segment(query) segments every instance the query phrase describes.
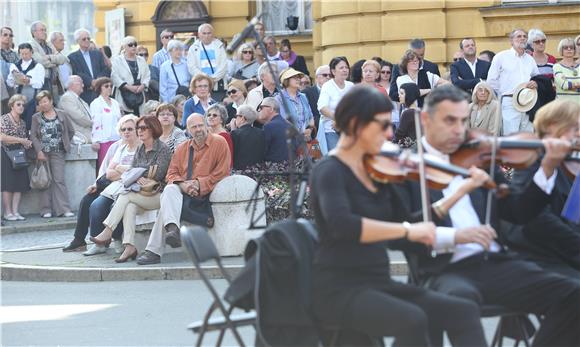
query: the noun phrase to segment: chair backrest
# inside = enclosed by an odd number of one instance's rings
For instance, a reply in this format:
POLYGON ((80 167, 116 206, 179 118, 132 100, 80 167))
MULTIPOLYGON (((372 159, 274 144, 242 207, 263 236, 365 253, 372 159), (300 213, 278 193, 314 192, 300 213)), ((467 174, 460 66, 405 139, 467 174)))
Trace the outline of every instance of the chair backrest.
POLYGON ((182 240, 196 265, 203 263, 209 260, 219 260, 219 254, 215 245, 209 236, 206 229, 200 226, 182 226, 180 230, 182 240))

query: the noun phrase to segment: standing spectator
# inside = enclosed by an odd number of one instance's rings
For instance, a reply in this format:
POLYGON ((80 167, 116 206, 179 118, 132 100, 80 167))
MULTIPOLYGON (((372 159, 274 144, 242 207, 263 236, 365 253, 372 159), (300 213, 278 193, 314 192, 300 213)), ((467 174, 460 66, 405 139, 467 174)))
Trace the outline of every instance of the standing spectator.
MULTIPOLYGON (((139 209, 148 210, 160 209, 160 191, 145 195, 138 192, 130 192, 119 195, 109 214, 102 224, 106 227, 99 235, 90 238, 95 244, 105 246, 109 245, 112 239, 113 231, 122 220, 123 223, 123 244, 125 248, 122 255, 115 262, 120 263, 136 258, 138 252, 135 246, 135 237, 136 215, 139 209)), ((162 133, 161 125, 156 117, 144 116, 137 120, 137 132, 142 143, 137 148, 132 164, 132 168, 146 168, 145 172, 135 183, 141 187, 154 183, 163 185, 172 154, 168 146, 158 139, 162 133), (151 173, 152 177, 148 177, 150 170, 156 170, 151 173)))
MULTIPOLYGON (((262 22, 259 22, 255 24, 254 29, 258 34, 260 40, 262 41, 264 40, 266 31, 265 26, 262 22)), ((253 40, 251 43, 256 50, 259 50, 259 46, 257 41, 253 40)))
POLYGON ((259 107, 259 118, 264 124, 263 128, 265 139, 265 161, 276 162, 283 162, 289 160, 288 146, 286 141, 288 129, 291 127, 290 123, 280 115, 280 105, 276 99, 271 97, 269 97, 264 99, 262 103, 259 107))
POLYGON ((200 199, 206 199, 220 180, 228 176, 230 169, 230 154, 225 140, 220 136, 209 133, 204 117, 196 113, 188 118, 187 128, 191 136, 190 140, 178 146, 167 171, 166 180, 168 184, 161 195, 160 211, 154 225, 145 251, 137 260, 138 265, 160 264, 166 241, 173 248, 181 246, 179 231, 181 220, 210 227, 214 225, 213 216, 207 216, 205 220, 201 221, 201 212, 207 211, 197 211, 190 206, 191 198, 200 199), (191 218, 193 214, 197 215, 196 221, 191 218))
POLYGON ((187 101, 187 97, 183 95, 179 94, 172 98, 170 103, 175 106, 176 110, 177 108, 178 114, 176 120, 176 126, 180 128, 181 129, 183 129, 182 125, 182 121, 184 109, 185 102, 187 101))
MULTIPOLYGON (((19 59, 18 54, 12 49, 14 45, 13 42, 13 30, 9 27, 2 27, 0 30, 0 36, 1 70, 0 72, 3 78, 3 82, 1 83, 6 83, 8 76, 9 72, 9 68, 11 64, 15 64, 19 59)), ((6 85, 9 96, 10 96, 14 93, 13 90, 6 85)), ((7 103, 6 105, 3 101, 2 105, 2 109, 6 109, 7 103)))
POLYGON ((464 54, 462 50, 458 51, 456 51, 453 55, 453 62, 455 62, 459 61, 464 58, 464 54))
POLYGON ((210 90, 213 90, 213 79, 209 76, 203 73, 199 73, 193 77, 190 83, 190 90, 193 95, 193 97, 187 100, 184 105, 184 111, 182 121, 182 125, 185 129, 187 122, 187 117, 194 113, 205 114, 210 105, 217 103, 212 97, 210 90))
POLYGON ((373 60, 366 60, 362 66, 362 77, 361 84, 367 85, 371 87, 375 88, 380 91, 383 95, 388 96, 386 89, 377 83, 380 78, 380 73, 381 69, 380 65, 377 61, 373 60))
POLYGON ((315 85, 305 89, 303 92, 306 96, 308 100, 313 115, 316 128, 318 129, 319 122, 320 118, 320 113, 317 106, 318 100, 322 86, 331 79, 330 70, 329 65, 322 65, 317 68, 315 73, 316 75, 315 85))
MULTIPOLYGON (((189 49, 187 57, 187 65, 191 76, 195 76, 201 73, 203 73, 211 78, 213 88, 211 91, 215 99, 220 101, 224 98, 225 92, 225 78, 227 71, 227 57, 224 45, 220 40, 214 38, 214 28, 209 24, 206 23, 199 26, 198 31, 198 35, 199 39, 194 42, 189 49)), ((206 112, 197 112, 203 114, 206 112)))
POLYGON ((357 84, 361 83, 362 79, 362 66, 365 62, 367 60, 363 59, 361 59, 357 61, 350 67, 350 75, 349 79, 352 83, 357 84))
POLYGON ((349 89, 353 87, 353 83, 347 80, 349 73, 350 66, 346 57, 342 56, 333 58, 329 64, 332 79, 322 86, 317 105, 317 107, 321 115, 318 130, 318 134, 317 138, 319 142, 322 154, 325 155, 336 146, 339 137, 334 128, 334 111, 339 102, 349 89))
POLYGON ((68 58, 72 69, 72 74, 82 77, 84 88, 80 96, 88 105, 99 95, 94 92, 95 81, 100 77, 110 77, 110 73, 104 59, 103 55, 100 51, 90 50, 90 42, 91 38, 88 30, 82 28, 75 31, 73 36, 76 42, 79 46, 78 50, 69 54, 68 58))
POLYGON ((80 96, 83 91, 84 87, 82 78, 76 75, 69 76, 67 90, 62 96, 58 104, 58 107, 66 112, 70 117, 71 122, 76 133, 80 133, 86 139, 87 143, 92 143, 92 117, 90 111, 90 107, 80 96))
POLYGON ((159 87, 161 101, 166 103, 170 102, 173 97, 178 94, 183 94, 184 92, 179 92, 180 87, 187 90, 191 80, 191 76, 188 70, 186 61, 183 56, 183 44, 177 40, 171 40, 167 45, 167 51, 170 58, 161 64, 160 71, 160 89, 159 87))
POLYGON ((169 42, 174 39, 174 33, 170 30, 166 28, 162 30, 160 34, 160 38, 162 45, 161 49, 154 54, 153 57, 152 65, 156 67, 161 71, 161 65, 166 61, 170 60, 170 55, 168 47, 169 42))
MULTIPOLYGON (((420 61, 419 68, 421 72, 422 78, 421 77, 422 82, 418 84, 420 88, 426 87, 426 83, 428 83, 427 78, 423 78, 425 72, 429 72, 436 75, 441 76, 437 64, 431 62, 425 59, 425 41, 421 39, 412 39, 409 43, 409 49, 415 52, 420 61)), ((394 64, 391 79, 391 86, 389 90, 389 94, 390 98, 394 101, 399 101, 398 96, 397 79, 401 74, 399 70, 400 66, 394 64)), ((422 101, 421 99, 419 106, 422 107, 422 101)))
MULTIPOLYGON (((1 157, 1 176, 0 185, 2 193, 2 202, 4 209, 3 219, 9 221, 26 220, 19 212, 19 206, 22 193, 29 190, 29 177, 27 169, 13 170, 10 160, 4 150, 2 150, 1 157)), ((26 98, 19 94, 15 94, 10 98, 8 104, 11 112, 1 116, 0 121, 0 139, 2 146, 10 150, 25 148, 30 149, 33 143, 28 139, 28 133, 25 123, 22 118, 26 103, 26 98)))
POLYGON ((37 21, 32 23, 31 28, 32 39, 30 42, 33 52, 33 59, 38 63, 44 66, 45 70, 45 77, 43 87, 42 89, 47 90, 54 96, 60 95, 60 92, 58 88, 60 86, 58 66, 67 62, 66 56, 57 52, 57 51, 51 43, 47 42, 47 29, 45 24, 39 21, 37 21))
POLYGON ((554 80, 556 87, 556 98, 570 100, 580 104, 580 64, 574 60, 575 53, 580 53, 574 43, 573 38, 566 38, 561 40, 558 46, 558 51, 562 58, 560 62, 555 64, 553 69, 554 73, 554 80))
POLYGON ((298 55, 292 50, 290 41, 287 39, 282 39, 280 46, 280 57, 289 64, 288 65, 298 71, 302 72, 304 75, 309 76, 309 72, 306 64, 304 56, 298 55))
POLYGON ((32 58, 33 50, 29 43, 23 43, 18 46, 18 52, 20 56, 20 60, 15 63, 10 65, 6 82, 8 86, 14 88, 15 93, 23 95, 28 99, 24 112, 24 119, 27 126, 27 130, 31 128, 32 115, 36 112, 36 104, 35 97, 44 84, 44 75, 45 77, 44 67, 32 58))
POLYGON ((221 104, 217 103, 209 107, 207 112, 205 116, 207 125, 210 132, 214 134, 222 136, 226 141, 230 150, 231 158, 231 167, 233 167, 233 158, 234 152, 233 145, 233 141, 229 132, 225 128, 227 117, 227 111, 225 107, 221 104))
POLYGON ((231 136, 233 141, 234 153, 234 169, 238 170, 242 170, 250 166, 263 162, 265 158, 265 137, 262 129, 256 128, 251 125, 257 120, 258 115, 255 109, 248 105, 242 105, 237 109, 236 124, 236 129, 231 132, 231 136))
POLYGON ((65 62, 57 67, 58 73, 58 80, 53 83, 53 89, 55 92, 58 91, 58 94, 52 94, 55 99, 55 103, 58 104, 60 97, 65 92, 68 81, 68 79, 71 74, 71 69, 70 65, 69 60, 63 52, 65 45, 65 38, 62 32, 55 31, 49 35, 50 41, 54 48, 56 52, 55 53, 64 56, 65 62))
MULTIPOLYGON (((147 86, 146 91, 146 100, 152 100, 159 101, 160 94, 159 91, 160 75, 160 71, 158 67, 149 64, 150 80, 147 86)), ((148 49, 142 45, 138 45, 136 55, 142 57, 147 63, 149 55, 148 49)))
POLYGON ((514 91, 518 85, 527 82, 526 88, 537 89, 537 82, 529 80, 534 76, 540 73, 536 64, 533 58, 525 53, 527 39, 527 35, 525 31, 521 29, 516 29, 511 32, 509 36, 512 48, 498 53, 494 58, 491 64, 488 74, 488 82, 500 98, 502 109, 503 135, 508 135, 520 131, 532 131, 533 128, 527 115, 523 112, 517 111, 513 106, 512 100, 514 91))
POLYGON ((420 91, 418 86, 414 83, 406 83, 401 85, 399 89, 400 111, 399 110, 400 118, 400 122, 396 129, 393 142, 398 144, 403 147, 407 148, 412 146, 416 139, 416 135, 414 113, 417 108, 417 101, 420 96, 420 91))
POLYGON ((483 50, 485 51, 481 51, 478 57, 478 59, 485 61, 491 64, 492 61, 495 56, 495 53, 489 50, 483 50))
POLYGON ((255 51, 253 45, 250 43, 243 43, 240 47, 236 52, 234 57, 234 61, 230 73, 233 79, 243 80, 256 77, 258 73, 258 69, 260 65, 255 58, 255 51))
POLYGON ((418 100, 418 106, 423 107, 423 101, 425 96, 430 93, 432 89, 439 85, 449 83, 438 75, 429 71, 421 70, 420 66, 421 62, 420 57, 412 50, 407 50, 401 60, 399 67, 400 74, 396 79, 397 90, 402 84, 409 83, 413 83, 417 84, 420 90, 420 97, 418 100))
POLYGON ((380 78, 378 82, 379 85, 386 89, 388 95, 390 89, 391 79, 392 72, 393 66, 390 62, 384 60, 380 62, 381 67, 381 71, 380 78))
POLYGON ((533 49, 532 55, 540 73, 545 76, 552 80, 554 79, 553 65, 557 62, 555 57, 545 52, 546 46, 546 37, 543 31, 539 29, 530 29, 528 33, 528 43, 533 49))
MULTIPOLYGON (((251 106, 256 110, 260 103, 265 97, 273 96, 279 92, 276 87, 276 83, 275 78, 271 73, 267 64, 268 63, 263 63, 258 70, 258 77, 261 83, 255 88, 249 91, 246 103, 251 106)), ((277 64, 271 65, 273 72, 276 76, 280 73, 277 64)))
POLYGON ((116 129, 117 122, 122 117, 120 107, 117 101, 111 98, 112 80, 106 77, 102 77, 96 80, 95 86, 95 90, 99 95, 90 105, 90 112, 93 118, 92 131, 92 148, 96 151, 98 151, 97 170, 99 169, 107 152, 109 147, 116 141, 120 139, 119 135, 116 129))
POLYGON ((283 107, 280 108, 279 112, 283 119, 287 120, 295 125, 296 129, 303 135, 306 141, 312 140, 312 132, 314 128, 314 120, 307 98, 303 93, 299 92, 300 80, 303 75, 304 74, 292 68, 289 68, 281 72, 280 78, 283 89, 275 98, 279 105, 283 105, 283 97, 287 103, 290 112, 289 115, 283 107))
POLYGON ((53 107, 53 100, 51 94, 47 91, 42 91, 37 94, 36 99, 40 112, 34 114, 32 119, 31 138, 32 143, 37 154, 37 160, 42 161, 47 161, 50 168, 52 182, 48 188, 40 191, 40 209, 42 218, 51 218, 54 211, 57 216, 73 217, 68 199, 68 191, 65 182, 65 153, 69 151, 70 147, 70 142, 74 134, 74 129, 68 115, 62 111, 53 107))
POLYGON ((266 58, 270 61, 274 61, 278 67, 278 70, 281 71, 285 69, 289 66, 287 62, 281 57, 277 45, 276 40, 274 36, 269 35, 264 38, 264 43, 266 50, 267 57, 266 58))
POLYGON ((177 110, 172 104, 162 103, 156 109, 156 116, 160 122, 162 129, 162 133, 159 139, 163 142, 170 148, 171 152, 174 152, 176 147, 183 142, 187 140, 186 136, 183 130, 175 126, 176 119, 178 114, 177 110))
POLYGON ((241 80, 232 80, 228 85, 227 96, 233 101, 226 106, 227 114, 226 124, 230 124, 231 121, 235 119, 237 108, 243 104, 245 104, 247 95, 248 94, 244 84, 241 80))
POLYGON ((465 38, 460 41, 460 47, 463 53, 463 57, 451 65, 450 72, 451 82, 456 86, 462 89, 468 93, 472 92, 476 84, 487 78, 490 63, 476 58, 476 44, 473 38, 465 38))
POLYGON ((499 111, 499 104, 491 87, 485 82, 480 82, 475 87, 472 94, 472 101, 470 105, 470 111, 469 128, 482 129, 495 136, 500 136, 501 134, 502 122, 499 111))

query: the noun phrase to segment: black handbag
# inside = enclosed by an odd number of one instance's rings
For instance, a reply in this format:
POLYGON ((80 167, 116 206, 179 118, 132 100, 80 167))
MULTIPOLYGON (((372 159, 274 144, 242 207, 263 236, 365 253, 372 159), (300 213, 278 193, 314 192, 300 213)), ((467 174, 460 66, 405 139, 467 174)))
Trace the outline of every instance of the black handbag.
MULTIPOLYGON (((118 89, 120 89, 121 95, 125 104, 129 109, 136 110, 143 104, 144 100, 144 96, 143 92, 136 94, 122 87, 118 89)), ((134 85, 138 86, 141 84, 139 79, 135 81, 134 85)))
POLYGON ((101 193, 106 187, 112 183, 112 181, 106 178, 106 174, 101 175, 103 176, 98 177, 95 184, 96 186, 97 193, 101 193))
MULTIPOLYGON (((193 197, 182 193, 183 197, 181 219, 193 224, 211 228, 213 225, 213 213, 208 195, 204 197, 193 197)), ((191 146, 188 159, 188 168, 186 180, 191 180, 192 176, 194 150, 191 146)))
POLYGON ((27 158, 26 150, 23 147, 15 149, 9 149, 5 146, 2 146, 3 149, 10 161, 13 170, 19 170, 27 168, 30 164, 27 158))
POLYGON ((181 85, 176 73, 173 63, 171 63, 171 67, 173 71, 176 81, 178 86, 176 90, 176 94, 174 95, 182 95, 187 97, 188 98, 192 96, 192 95, 188 87, 181 85))

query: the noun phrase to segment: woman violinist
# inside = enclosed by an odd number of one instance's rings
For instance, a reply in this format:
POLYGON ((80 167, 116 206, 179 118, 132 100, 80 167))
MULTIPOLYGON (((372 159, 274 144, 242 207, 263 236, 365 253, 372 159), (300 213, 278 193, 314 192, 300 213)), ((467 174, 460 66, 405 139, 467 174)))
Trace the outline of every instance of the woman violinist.
POLYGON ((431 223, 419 223, 411 224, 403 221, 411 219, 391 184, 374 183, 366 173, 363 162, 365 155, 377 155, 383 144, 392 134, 390 119, 392 103, 375 89, 365 86, 357 86, 347 93, 338 105, 335 112, 336 126, 341 133, 336 149, 313 169, 311 179, 312 205, 320 236, 320 245, 315 258, 313 274, 313 306, 316 317, 324 324, 337 325, 350 333, 340 335, 340 344, 367 345, 371 343, 370 338, 395 337, 399 345, 408 346, 414 345, 429 346, 431 340, 438 341, 443 330, 447 331, 450 341, 455 345, 486 346, 479 318, 479 309, 474 303, 394 281, 390 276, 388 255, 384 247, 384 241, 414 242, 428 246, 434 244, 435 226, 431 223))

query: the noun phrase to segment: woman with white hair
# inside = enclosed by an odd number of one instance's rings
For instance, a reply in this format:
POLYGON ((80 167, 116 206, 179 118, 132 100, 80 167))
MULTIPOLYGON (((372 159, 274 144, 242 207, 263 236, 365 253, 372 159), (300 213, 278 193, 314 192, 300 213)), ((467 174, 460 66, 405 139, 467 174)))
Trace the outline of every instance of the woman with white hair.
POLYGON ((218 103, 210 106, 207 111, 205 115, 209 131, 214 134, 222 136, 226 141, 230 150, 232 160, 230 165, 233 166, 233 160, 234 156, 233 143, 230 133, 226 130, 225 126, 228 115, 227 109, 222 104, 218 103))
POLYGON ((142 115, 145 101, 145 96, 144 92, 150 81, 150 71, 145 59, 137 55, 137 40, 132 36, 126 36, 122 41, 122 46, 120 54, 112 58, 112 69, 111 78, 116 89, 115 94, 115 99, 119 102, 122 111, 126 113, 131 112, 137 115, 142 115))
POLYGON ((554 65, 554 80, 556 87, 556 99, 567 99, 580 104, 580 63, 574 60, 574 56, 579 52, 579 46, 576 46, 574 40, 571 38, 563 38, 558 45, 558 53, 562 56, 562 60, 554 65))
MULTIPOLYGON (((261 83, 259 86, 253 89, 249 92, 246 100, 246 104, 256 109, 265 97, 273 96, 279 92, 276 87, 275 77, 270 73, 267 62, 266 62, 259 66, 258 73, 258 77, 261 83)), ((275 75, 275 76, 279 75, 279 70, 277 64, 272 64, 271 66, 275 75)))
POLYGON ((541 74, 553 80, 554 74, 553 69, 553 65, 557 62, 555 57, 545 52, 546 44, 546 37, 543 31, 539 29, 530 29, 528 33, 528 43, 533 49, 532 55, 541 74))
POLYGON ((469 128, 482 129, 494 135, 501 136, 502 122, 498 107, 498 102, 494 92, 490 85, 485 82, 480 82, 474 87, 472 95, 472 102, 469 106, 470 113, 469 128))
POLYGON ((234 169, 238 170, 242 170, 253 165, 264 162, 265 158, 265 136, 263 130, 252 126, 259 115, 254 107, 247 105, 241 105, 237 110, 236 120, 235 118, 236 129, 231 132, 234 150, 234 169))
POLYGON ((252 78, 257 76, 260 65, 255 59, 255 49, 251 43, 243 43, 237 51, 234 57, 234 61, 232 67, 230 71, 230 76, 235 79, 245 80, 246 79, 252 78))
POLYGON ((160 71, 160 97, 162 102, 166 103, 170 103, 173 97, 178 94, 190 96, 189 85, 192 77, 189 72, 187 66, 187 62, 183 56, 184 48, 182 42, 175 40, 170 40, 167 45, 167 49, 170 59, 161 64, 160 71))

